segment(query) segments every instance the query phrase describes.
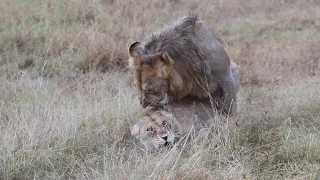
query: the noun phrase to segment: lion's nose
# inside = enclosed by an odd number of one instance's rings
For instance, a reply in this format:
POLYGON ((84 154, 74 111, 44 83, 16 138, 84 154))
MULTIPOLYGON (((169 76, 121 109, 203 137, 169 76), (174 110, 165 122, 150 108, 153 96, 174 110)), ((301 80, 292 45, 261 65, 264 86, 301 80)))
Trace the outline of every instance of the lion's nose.
POLYGON ((162 136, 161 138, 165 140, 166 142, 168 138, 168 137, 169 136, 162 136))

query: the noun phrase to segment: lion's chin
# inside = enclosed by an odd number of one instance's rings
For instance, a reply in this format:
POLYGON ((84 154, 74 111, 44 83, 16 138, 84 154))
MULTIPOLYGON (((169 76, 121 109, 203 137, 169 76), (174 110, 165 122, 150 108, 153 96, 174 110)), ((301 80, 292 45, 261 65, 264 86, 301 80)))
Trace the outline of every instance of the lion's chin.
POLYGON ((143 103, 141 104, 143 108, 145 108, 149 106, 151 107, 160 108, 164 106, 162 103, 143 103))
POLYGON ((155 96, 150 98, 149 100, 141 101, 140 102, 141 106, 144 108, 149 107, 147 106, 157 108, 162 108, 167 105, 171 103, 169 102, 172 102, 173 98, 172 97, 167 94, 169 93, 166 93, 160 97, 155 96))

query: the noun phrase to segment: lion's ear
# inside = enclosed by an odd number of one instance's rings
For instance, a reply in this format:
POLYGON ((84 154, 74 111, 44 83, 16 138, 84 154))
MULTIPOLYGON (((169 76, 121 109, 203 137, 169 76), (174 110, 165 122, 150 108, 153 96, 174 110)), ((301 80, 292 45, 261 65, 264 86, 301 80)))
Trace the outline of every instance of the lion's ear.
POLYGON ((165 65, 172 67, 174 63, 173 59, 171 58, 167 52, 163 52, 165 53, 162 53, 162 59, 165 65))
POLYGON ((161 69, 162 73, 164 76, 168 76, 174 64, 174 60, 171 58, 167 52, 165 52, 161 54, 163 65, 161 69))
POLYGON ((129 67, 133 69, 138 69, 140 64, 140 59, 139 61, 141 51, 141 47, 139 42, 134 42, 136 43, 131 44, 129 48, 129 55, 130 57, 128 61, 129 61, 129 67))
POLYGON ((129 53, 130 57, 135 58, 139 58, 140 54, 140 47, 141 49, 140 44, 139 42, 134 42, 134 43, 130 45, 129 49, 129 53))
POLYGON ((133 136, 135 136, 139 135, 140 131, 139 129, 140 129, 139 125, 137 124, 134 125, 134 126, 130 128, 131 134, 133 136))

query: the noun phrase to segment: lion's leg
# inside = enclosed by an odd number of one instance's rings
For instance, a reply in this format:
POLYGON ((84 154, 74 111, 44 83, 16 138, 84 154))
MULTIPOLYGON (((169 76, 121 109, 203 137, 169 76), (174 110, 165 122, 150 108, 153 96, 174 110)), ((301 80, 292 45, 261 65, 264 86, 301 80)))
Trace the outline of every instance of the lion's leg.
POLYGON ((236 110, 237 106, 236 89, 234 82, 232 78, 233 77, 228 77, 224 82, 223 81, 221 85, 222 91, 223 101, 220 107, 222 108, 223 113, 228 114, 233 114, 236 110))

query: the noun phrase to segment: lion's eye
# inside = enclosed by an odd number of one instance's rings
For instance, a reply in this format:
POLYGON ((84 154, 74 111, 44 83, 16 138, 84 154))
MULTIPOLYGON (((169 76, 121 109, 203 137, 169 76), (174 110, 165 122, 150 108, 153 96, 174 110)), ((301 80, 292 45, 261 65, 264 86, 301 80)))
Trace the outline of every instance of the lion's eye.
POLYGON ((166 126, 167 124, 168 123, 164 120, 162 123, 163 126, 166 126))

